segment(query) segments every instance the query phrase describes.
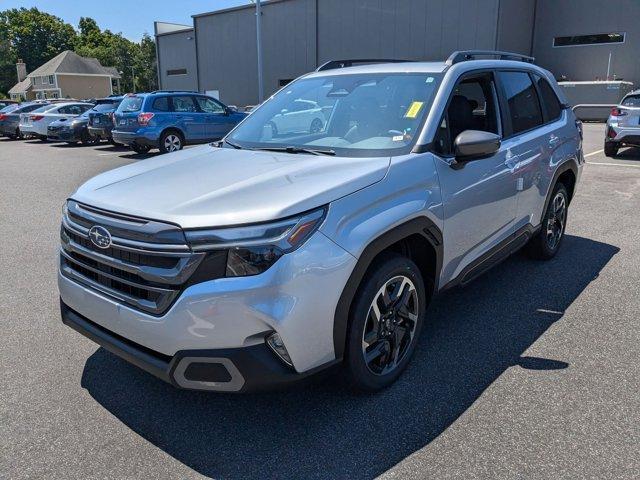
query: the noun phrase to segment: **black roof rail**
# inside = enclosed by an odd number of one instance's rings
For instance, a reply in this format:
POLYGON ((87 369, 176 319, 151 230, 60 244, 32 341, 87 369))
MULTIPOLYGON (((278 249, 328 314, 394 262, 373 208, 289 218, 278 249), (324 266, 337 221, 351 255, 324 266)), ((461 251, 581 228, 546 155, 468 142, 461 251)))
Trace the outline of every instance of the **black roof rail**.
POLYGON ((535 59, 533 57, 511 52, 486 50, 464 50, 460 51, 454 51, 445 62, 449 66, 464 61, 478 59, 475 57, 495 57, 501 60, 514 60, 529 63, 534 63, 535 59))
POLYGON ((344 60, 331 60, 317 67, 316 72, 340 68, 350 67, 357 64, 366 64, 389 63, 399 63, 410 62, 409 60, 395 59, 346 59, 344 60))
POLYGON ((199 92, 192 90, 155 90, 148 93, 154 94, 157 93, 199 93, 199 92))

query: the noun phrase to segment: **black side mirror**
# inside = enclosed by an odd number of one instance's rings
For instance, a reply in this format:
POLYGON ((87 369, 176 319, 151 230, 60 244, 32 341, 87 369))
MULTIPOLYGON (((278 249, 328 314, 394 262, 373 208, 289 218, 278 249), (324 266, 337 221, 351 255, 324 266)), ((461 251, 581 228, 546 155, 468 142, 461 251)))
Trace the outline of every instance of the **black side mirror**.
POLYGON ((486 157, 494 154, 499 150, 501 143, 501 138, 500 136, 490 132, 474 130, 465 130, 457 136, 454 142, 454 148, 455 156, 457 161, 467 161, 486 157))

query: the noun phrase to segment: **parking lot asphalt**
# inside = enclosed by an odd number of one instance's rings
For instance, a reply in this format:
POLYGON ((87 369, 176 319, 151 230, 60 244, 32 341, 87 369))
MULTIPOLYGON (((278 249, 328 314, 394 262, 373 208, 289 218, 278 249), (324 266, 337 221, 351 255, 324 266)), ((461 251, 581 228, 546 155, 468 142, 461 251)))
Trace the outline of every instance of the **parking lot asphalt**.
POLYGON ((240 396, 180 391, 131 366, 65 326, 60 322, 55 269, 62 201, 83 181, 102 171, 139 160, 141 156, 109 146, 75 147, 40 142, 0 140, 0 361, 0 478, 229 478, 423 478, 632 479, 640 474, 640 150, 626 150, 615 161, 602 155, 603 124, 585 124, 585 153, 589 162, 570 208, 567 235, 556 259, 537 263, 518 253, 464 289, 453 290, 433 300, 414 360, 396 385, 376 395, 354 395, 332 376, 304 388, 266 394, 240 396))

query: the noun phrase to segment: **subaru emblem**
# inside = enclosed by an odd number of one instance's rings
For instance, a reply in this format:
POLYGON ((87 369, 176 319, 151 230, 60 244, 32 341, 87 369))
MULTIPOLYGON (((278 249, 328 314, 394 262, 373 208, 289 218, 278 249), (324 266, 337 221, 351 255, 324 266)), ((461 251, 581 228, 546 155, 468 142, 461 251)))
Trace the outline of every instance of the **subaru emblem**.
POLYGON ((102 249, 110 248, 112 241, 111 236, 108 230, 101 226, 92 226, 89 231, 89 236, 92 243, 96 246, 102 249))

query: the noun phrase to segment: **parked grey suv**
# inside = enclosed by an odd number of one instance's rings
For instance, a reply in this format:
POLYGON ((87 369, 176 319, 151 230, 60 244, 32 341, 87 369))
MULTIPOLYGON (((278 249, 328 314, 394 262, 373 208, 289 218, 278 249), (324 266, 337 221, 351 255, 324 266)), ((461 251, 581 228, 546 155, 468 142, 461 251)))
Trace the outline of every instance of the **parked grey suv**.
POLYGON ((534 65, 530 59, 505 52, 455 52, 446 62, 355 65, 355 61, 332 62, 286 86, 248 116, 218 144, 197 147, 112 170, 87 181, 65 203, 62 221, 59 280, 63 322, 112 352, 164 380, 182 388, 241 392, 288 384, 340 363, 355 388, 374 391, 393 383, 409 362, 428 314, 427 306, 432 295, 454 286, 465 285, 522 246, 538 259, 551 259, 561 247, 568 211, 584 163, 579 124, 550 73, 534 65), (272 120, 301 101, 315 102, 325 121, 315 129, 281 123, 274 131, 272 120))

